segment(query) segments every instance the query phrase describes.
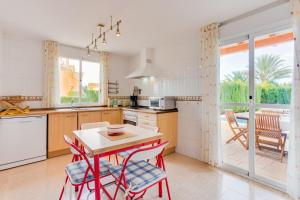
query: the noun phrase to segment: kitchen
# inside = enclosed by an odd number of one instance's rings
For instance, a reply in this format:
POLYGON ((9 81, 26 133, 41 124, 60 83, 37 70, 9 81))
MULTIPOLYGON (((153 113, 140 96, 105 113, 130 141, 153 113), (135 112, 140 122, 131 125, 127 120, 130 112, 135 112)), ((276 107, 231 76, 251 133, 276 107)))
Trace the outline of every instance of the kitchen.
MULTIPOLYGON (((263 196, 271 196, 275 199, 289 199, 285 189, 275 187, 271 184, 251 181, 238 173, 233 173, 223 168, 215 155, 222 154, 217 142, 211 136, 219 122, 213 123, 211 116, 219 116, 218 110, 210 108, 219 106, 211 98, 211 94, 218 95, 211 88, 214 80, 211 71, 203 65, 200 28, 215 21, 224 23, 219 29, 221 41, 236 35, 290 19, 290 12, 287 1, 281 2, 265 0, 250 3, 247 9, 242 3, 233 0, 229 3, 235 8, 218 8, 220 16, 198 12, 201 3, 191 0, 189 6, 177 1, 170 9, 170 14, 166 16, 166 11, 172 3, 152 2, 95 2, 91 3, 75 2, 57 2, 45 1, 45 3, 8 1, 2 3, 0 19, 0 51, 0 199, 58 199, 62 188, 65 188, 62 199, 77 199, 78 189, 69 183, 64 186, 66 166, 71 163, 72 157, 69 144, 64 136, 71 138, 86 155, 95 150, 84 143, 89 139, 79 137, 84 126, 95 123, 108 122, 104 129, 126 129, 137 135, 142 131, 151 135, 160 134, 161 141, 169 141, 163 152, 172 199, 198 199, 202 196, 206 199, 239 199, 248 198, 248 191, 241 191, 239 185, 245 185, 263 191, 263 196), (7 11, 16 5, 16 12, 21 14, 15 16, 7 11), (226 191, 217 187, 215 192, 209 190, 216 185, 221 187, 224 183, 226 191), (186 5, 192 12, 179 10, 186 5), (78 16, 78 10, 84 12, 87 16, 78 16), (101 14, 97 10, 102 4, 108 8, 100 8, 101 14), (150 11, 157 9, 157 17, 150 11), (249 28, 240 25, 249 22, 249 28), (180 17, 182 12, 187 18, 180 17), (18 19, 24 15, 24 21, 18 19), (26 180, 32 176, 34 180, 26 180), (65 30, 60 27, 70 27, 65 30), (58 15, 52 16, 55 11, 58 15)), ((83 187, 82 199, 106 199, 101 174, 95 174, 101 177, 93 182, 99 190, 88 191, 89 184, 83 187)), ((111 154, 103 153, 103 157, 114 166, 121 164, 121 155, 112 147, 111 154)), ((143 198, 154 199, 162 195, 152 186, 143 198)), ((130 145, 133 150, 142 149, 141 145, 148 147, 146 141, 130 145)), ((110 183, 107 187, 108 192, 113 197, 117 185, 110 183)), ((125 186, 119 192, 116 199, 122 199, 128 192, 125 186)), ((133 140, 133 135, 117 141, 111 140, 115 145, 127 141, 133 140)), ((163 182, 163 199, 170 199, 163 182)), ((215 12, 208 0, 205 5, 215 12)), ((92 137, 104 137, 101 132, 92 137)))

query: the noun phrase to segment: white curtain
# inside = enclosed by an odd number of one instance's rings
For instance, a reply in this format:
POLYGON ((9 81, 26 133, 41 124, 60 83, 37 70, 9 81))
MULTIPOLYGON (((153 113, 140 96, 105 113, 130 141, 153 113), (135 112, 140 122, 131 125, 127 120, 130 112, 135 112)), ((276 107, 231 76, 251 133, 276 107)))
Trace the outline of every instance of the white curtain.
POLYGON ((108 93, 109 69, 109 59, 110 57, 108 52, 101 52, 100 55, 100 62, 102 66, 102 70, 101 93, 101 98, 102 96, 100 103, 102 105, 107 105, 108 93))
POLYGON ((288 172, 287 191, 292 197, 296 199, 300 198, 300 0, 291 0, 290 2, 292 10, 293 20, 294 25, 295 45, 295 63, 293 73, 292 101, 291 112, 291 128, 289 136, 289 140, 288 163, 288 172))
POLYGON ((58 64, 58 55, 59 57, 58 50, 58 43, 54 41, 45 41, 44 44, 44 76, 43 107, 48 108, 55 107, 57 104, 59 96, 58 87, 59 89, 58 64))
POLYGON ((200 157, 202 161, 206 162, 213 166, 220 166, 221 162, 221 143, 219 121, 219 77, 218 51, 219 45, 219 26, 217 23, 213 23, 204 27, 200 29, 201 35, 200 65, 202 73, 202 86, 203 90, 202 96, 203 100, 202 101, 203 105, 202 112, 202 134, 201 149, 201 153, 200 157))

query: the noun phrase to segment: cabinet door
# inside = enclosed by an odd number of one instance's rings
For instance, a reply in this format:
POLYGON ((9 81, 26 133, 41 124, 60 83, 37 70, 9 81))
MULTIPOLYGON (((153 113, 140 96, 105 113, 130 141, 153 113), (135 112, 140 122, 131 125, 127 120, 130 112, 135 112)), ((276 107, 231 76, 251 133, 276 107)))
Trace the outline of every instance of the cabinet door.
POLYGON ((112 110, 108 111, 102 111, 102 121, 107 121, 111 124, 121 124, 121 111, 119 110, 112 110))
POLYGON ((48 152, 56 151, 61 150, 67 149, 68 147, 65 143, 64 138, 63 140, 63 135, 67 135, 73 139, 74 138, 73 133, 73 131, 77 129, 77 113, 56 113, 54 114, 49 114, 48 117, 48 152))
POLYGON ((89 112, 79 112, 78 115, 78 129, 80 129, 82 123, 89 123, 98 122, 105 121, 103 120, 102 119, 101 112, 99 111, 91 111, 89 112))
POLYGON ((157 116, 157 123, 161 133, 163 133, 163 139, 164 139, 170 142, 167 148, 172 148, 176 147, 177 141, 177 126, 178 116, 177 112, 171 112, 173 113, 169 113, 159 114, 157 116))

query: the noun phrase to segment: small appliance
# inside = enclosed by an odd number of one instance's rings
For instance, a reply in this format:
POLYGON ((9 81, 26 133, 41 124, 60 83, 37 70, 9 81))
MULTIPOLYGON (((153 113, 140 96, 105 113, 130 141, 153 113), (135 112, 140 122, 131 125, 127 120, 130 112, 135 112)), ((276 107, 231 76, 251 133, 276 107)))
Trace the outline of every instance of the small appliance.
POLYGON ((137 99, 139 98, 136 96, 130 96, 130 107, 133 108, 137 108, 138 106, 137 99))
POLYGON ((152 109, 162 110, 175 109, 176 107, 175 99, 174 97, 170 97, 164 96, 166 97, 149 97, 149 108, 152 109))

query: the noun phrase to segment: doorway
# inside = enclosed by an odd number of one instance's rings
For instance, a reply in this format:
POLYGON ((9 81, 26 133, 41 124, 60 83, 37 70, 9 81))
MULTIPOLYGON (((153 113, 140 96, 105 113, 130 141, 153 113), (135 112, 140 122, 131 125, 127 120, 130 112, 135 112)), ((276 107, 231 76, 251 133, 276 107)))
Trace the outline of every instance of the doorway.
POLYGON ((292 30, 287 27, 280 27, 275 29, 265 31, 223 42, 220 48, 220 95, 221 109, 220 118, 223 154, 223 167, 231 171, 241 174, 282 189, 285 188, 287 175, 288 147, 289 139, 288 135, 290 122, 289 111, 291 96, 292 68, 294 61, 294 40, 292 30))

